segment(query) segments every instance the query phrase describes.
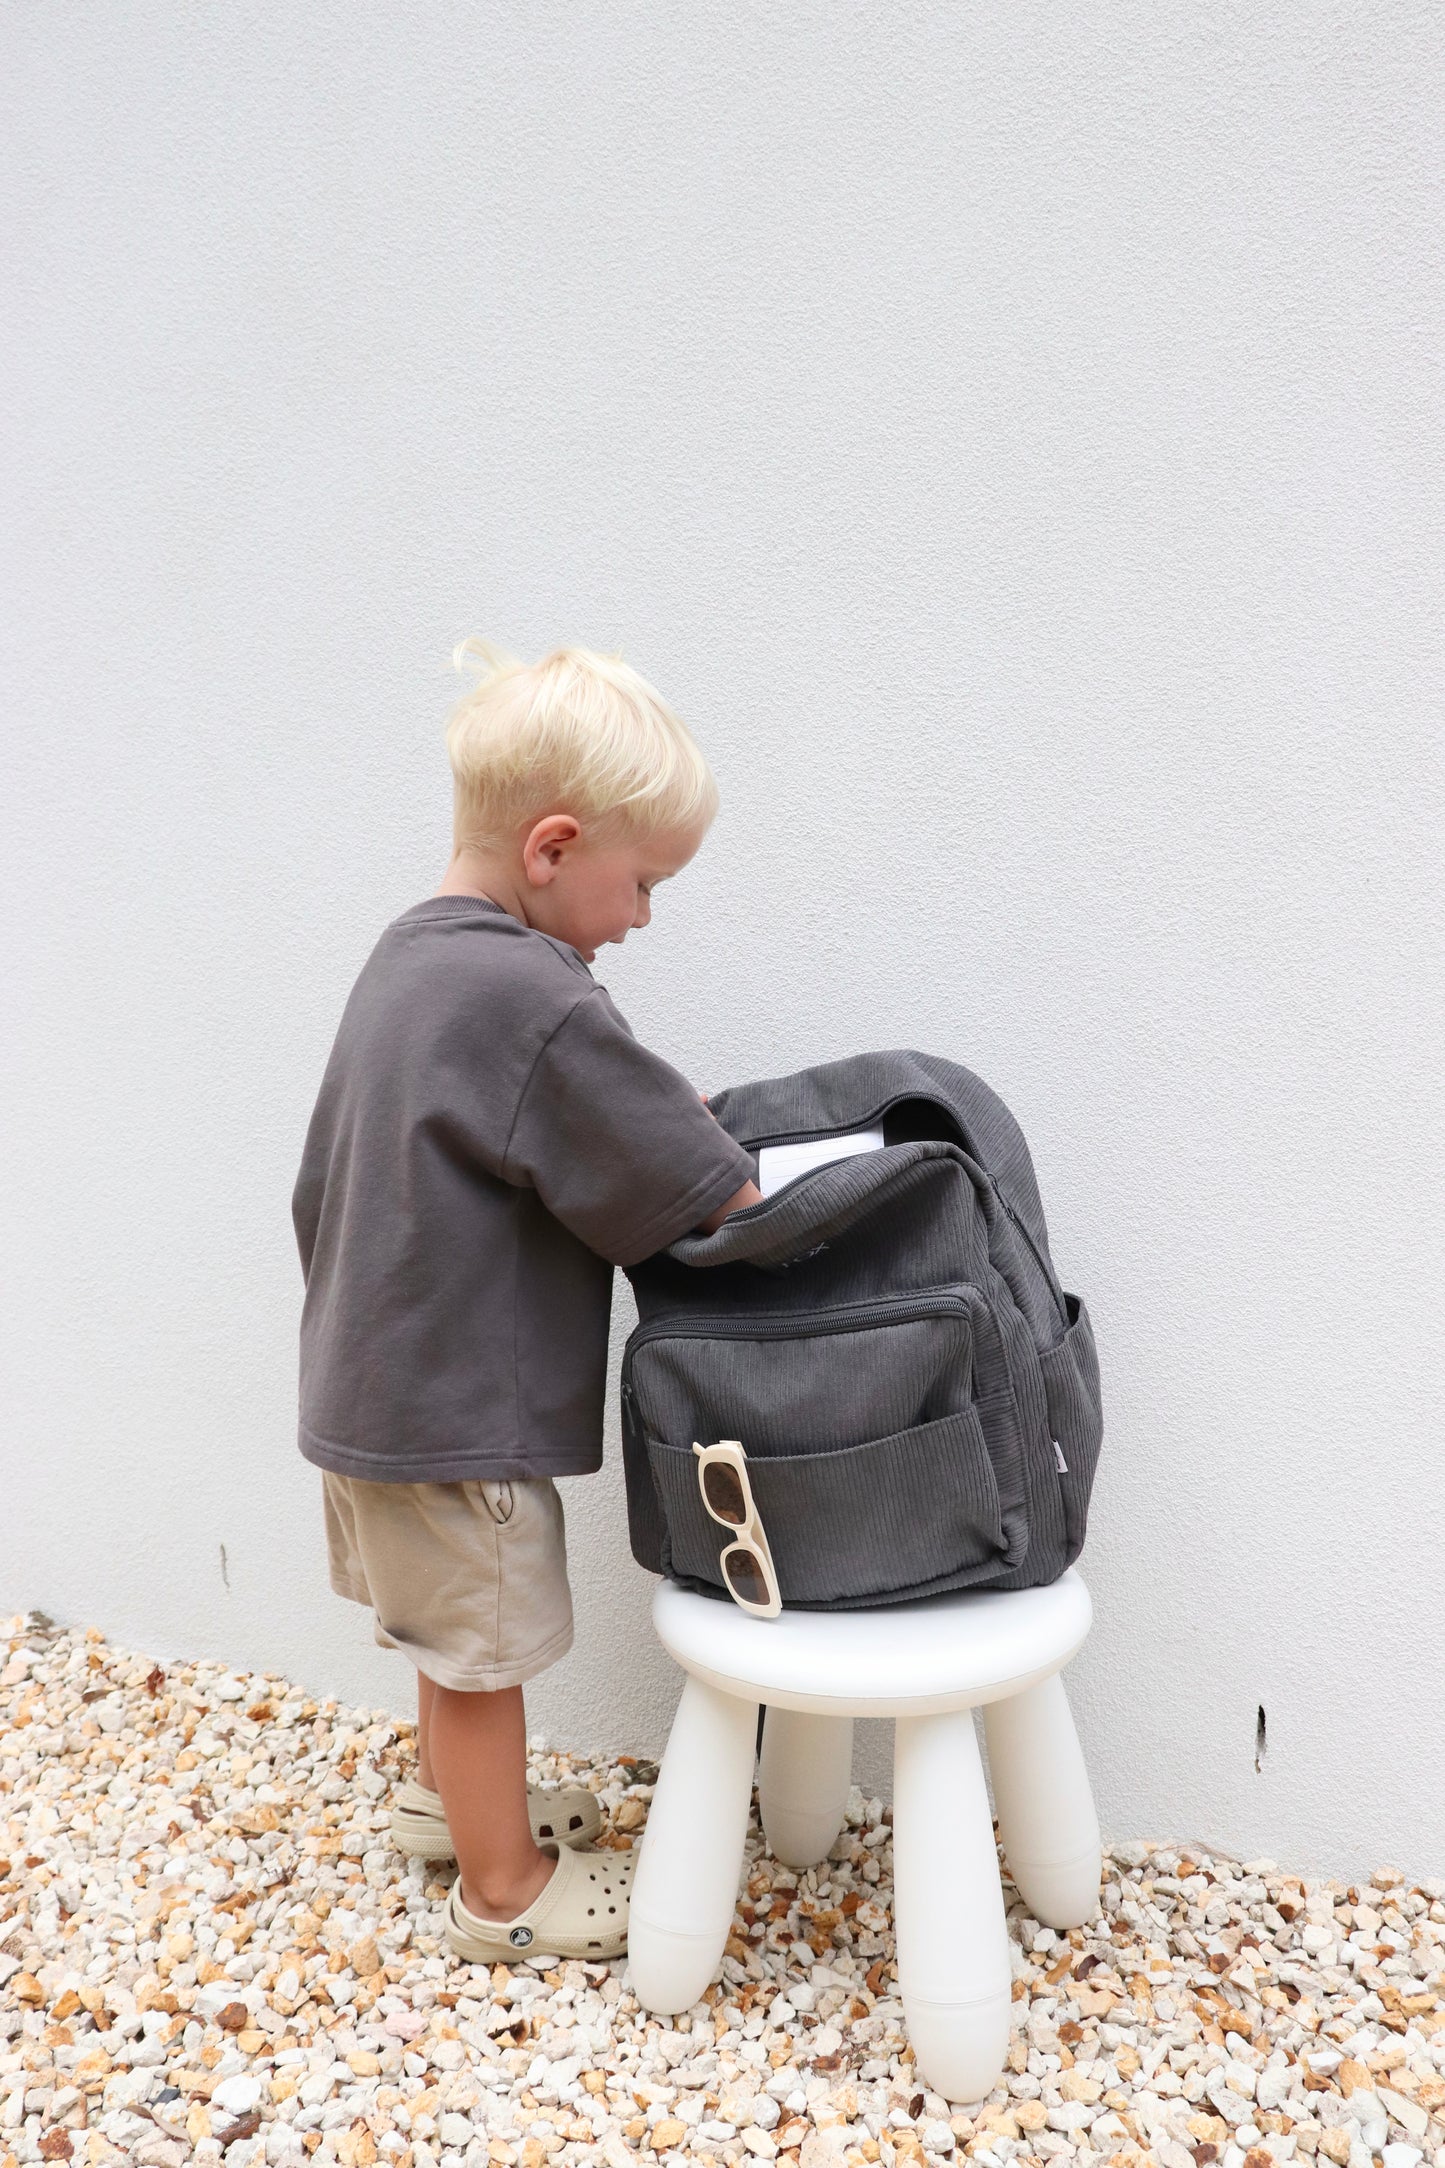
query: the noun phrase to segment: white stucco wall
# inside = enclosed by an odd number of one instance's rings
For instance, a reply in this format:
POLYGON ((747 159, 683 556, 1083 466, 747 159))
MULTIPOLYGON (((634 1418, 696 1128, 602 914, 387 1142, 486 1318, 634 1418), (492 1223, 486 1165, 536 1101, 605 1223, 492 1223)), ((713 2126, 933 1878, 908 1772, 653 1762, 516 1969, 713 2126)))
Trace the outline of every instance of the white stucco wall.
MULTIPOLYGON (((448 648, 475 629, 534 653, 564 637, 622 648, 696 723, 726 792, 713 840, 605 977, 637 1028, 707 1088, 873 1045, 919 1044, 978 1068, 1014 1107, 1034 1148, 1059 1263, 1096 1315, 1110 1422, 1085 1564, 1099 1623, 1071 1678, 1107 1827, 1205 1839, 1309 1868, 1445 1870, 1441 1084, 1441 15, 1414 0, 1339 6, 598 6, 52 5, 5 11, 0 191, 7 206, 4 1535, 0 1602, 97 1622, 126 1642, 287 1670, 323 1689, 400 1706, 403 1674, 324 1584, 316 1484, 292 1442, 298 1272, 287 1206, 302 1134, 346 990, 382 924, 435 887, 446 857, 448 648)), ((537 1725, 575 1745, 657 1746, 674 1694, 627 1551, 617 1463, 568 1493, 580 1643, 534 1699, 537 1725)), ((863 1770, 886 1787, 885 1741, 872 1735, 863 1770)))

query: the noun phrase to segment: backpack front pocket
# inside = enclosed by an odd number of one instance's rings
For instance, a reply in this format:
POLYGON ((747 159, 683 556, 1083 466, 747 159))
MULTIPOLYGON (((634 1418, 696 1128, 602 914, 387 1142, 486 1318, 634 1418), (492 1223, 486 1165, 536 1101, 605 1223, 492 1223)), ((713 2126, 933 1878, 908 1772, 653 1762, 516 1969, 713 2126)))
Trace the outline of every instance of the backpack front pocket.
MULTIPOLYGON (((771 1456, 748 1462, 750 1482, 786 1604, 856 1602, 880 1594, 886 1601, 935 1581, 989 1574, 1005 1562, 1007 1549, 998 1490, 976 1411, 969 1408, 882 1439, 830 1452, 771 1456)), ((730 1538, 702 1506, 693 1452, 649 1438, 649 1462, 664 1510, 673 1572, 720 1584, 720 1555, 730 1538)))
POLYGON ((691 1443, 737 1438, 746 1450, 754 1497, 769 1540, 785 1603, 845 1603, 913 1590, 951 1576, 953 1585, 991 1576, 1022 1558, 1028 1539, 1015 1425, 1002 1427, 992 1454, 974 1402, 976 1290, 942 1291, 822 1312, 728 1320, 672 1318, 633 1333, 624 1367, 624 1392, 665 1519, 670 1571, 717 1585, 726 1533, 705 1513, 691 1443))

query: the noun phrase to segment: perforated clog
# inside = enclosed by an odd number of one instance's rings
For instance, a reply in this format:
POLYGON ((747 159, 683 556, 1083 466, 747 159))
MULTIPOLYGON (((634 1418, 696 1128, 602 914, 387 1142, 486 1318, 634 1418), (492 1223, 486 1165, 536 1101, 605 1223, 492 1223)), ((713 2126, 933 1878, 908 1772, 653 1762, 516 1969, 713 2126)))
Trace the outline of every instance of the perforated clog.
POLYGON ((482 1964, 543 1954, 595 1961, 623 1954, 626 1945, 634 1854, 564 1848, 558 1848, 556 1869, 539 1895, 516 1919, 500 1922, 477 1918, 462 1902, 460 1877, 453 1883, 445 1909, 445 1937, 454 1956, 482 1964))

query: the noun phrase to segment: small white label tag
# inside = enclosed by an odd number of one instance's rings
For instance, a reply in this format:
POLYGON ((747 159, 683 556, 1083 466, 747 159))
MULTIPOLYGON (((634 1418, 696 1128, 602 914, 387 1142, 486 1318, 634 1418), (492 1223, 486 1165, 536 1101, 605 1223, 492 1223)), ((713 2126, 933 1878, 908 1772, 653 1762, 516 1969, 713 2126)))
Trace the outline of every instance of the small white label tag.
POLYGON ((1058 1440, 1054 1438, 1052 1442, 1056 1460, 1057 1470, 1061 1473, 1069 1472, 1068 1465, 1058 1440))

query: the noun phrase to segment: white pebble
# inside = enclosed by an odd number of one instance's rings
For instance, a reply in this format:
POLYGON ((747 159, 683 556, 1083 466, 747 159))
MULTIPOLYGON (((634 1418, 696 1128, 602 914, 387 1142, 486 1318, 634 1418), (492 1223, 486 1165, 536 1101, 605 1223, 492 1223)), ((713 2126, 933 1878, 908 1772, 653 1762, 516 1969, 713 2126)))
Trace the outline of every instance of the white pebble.
MULTIPOLYGON (((227 2147, 224 2168, 307 2168, 302 2134, 321 2134, 320 2161, 345 2153, 352 2125, 371 2123, 380 2168, 489 2168, 493 2140, 517 2153, 530 2140, 559 2168, 557 2142, 602 2168, 651 2168, 655 2155, 624 2136, 634 2115, 684 2128, 683 2158, 773 2168, 781 2123, 802 2117, 800 2168, 839 2168, 864 2140, 917 2135, 930 2166, 997 2168, 1017 2159, 1107 2161, 1136 2136, 1163 2168, 1193 2168, 1188 2121, 1223 2109, 1232 2125, 1220 2168, 1241 2168, 1246 2146, 1289 2147, 1261 2128, 1277 2110, 1351 2137, 1351 2167, 1421 2168, 1432 2126, 1415 2093, 1445 2066, 1445 2036, 1389 2027, 1390 1994, 1428 1991, 1445 1970, 1445 1894, 1386 1875, 1350 1908, 1343 1886, 1282 1875, 1276 1867, 1142 1840, 1106 1855, 1101 1915, 1073 1939, 1041 1926, 1007 1888, 1015 2042, 1034 2051, 1031 2070, 1007 2071, 993 2101, 1040 2104, 1046 2127, 1011 2141, 981 2129, 955 2143, 953 2111, 909 2059, 893 1958, 891 1833, 876 1801, 850 1800, 850 1826, 828 1860, 803 1875, 780 1866, 751 1828, 744 1867, 747 1962, 729 1958, 713 2000, 661 2025, 637 2008, 620 1966, 458 1967, 443 1943, 440 1902, 452 1869, 402 1861, 387 1847, 388 1798, 414 1754, 388 1715, 308 1701, 283 1681, 178 1663, 158 1667, 75 1632, 26 1632, 27 1662, 0 1647, 0 1759, 10 1871, 0 1929, 0 1988, 37 1973, 0 2043, 0 2150, 34 2159, 42 2131, 85 2101, 92 2131, 139 2168, 223 2168, 218 2138, 174 2139, 136 2112, 143 2103, 183 2133, 193 2096, 172 2090, 211 2042, 213 2128, 260 2110, 264 2129, 227 2147), (102 2011, 69 2010, 41 2069, 18 2066, 63 1991, 87 1981, 103 1991, 102 2011), (1244 2009, 1265 2053, 1203 2034, 1220 1999, 1244 2009), (1346 2104, 1336 2078, 1343 2057, 1369 2064, 1384 2047, 1396 2067, 1346 2104), (253 2055, 208 2027, 235 2002, 276 2049, 253 2055), (370 1942, 389 1976, 371 2003, 349 1955, 370 1942), (434 2113, 376 2104, 390 2090, 435 2090, 434 2113), (813 1913, 842 1912, 835 1942, 815 1960, 813 1913), (99 2090, 85 2084, 78 2066, 102 2044, 112 2061, 99 2090), (1075 2089, 1096 2099, 1065 2099, 1058 2059, 1071 2042, 1075 2089), (380 2056, 385 2072, 361 2078, 348 2065, 362 2051, 380 2056), (210 1959, 226 1976, 200 1987, 194 1971, 210 1959), (298 2089, 272 2106, 272 2072, 298 2089), (600 2068, 610 2089, 593 2095, 580 2081, 600 2068)), ((532 1773, 543 1783, 589 1782, 610 1812, 639 1794, 629 1768, 536 1748, 532 1773)))
POLYGON ((1088 2126, 1094 2119, 1095 2111, 1092 2107, 1081 2102, 1066 2101, 1047 2109, 1047 2122, 1050 2129, 1070 2135, 1088 2126))
POLYGON ((1428 2129, 1428 2118, 1426 2113, 1418 2104, 1390 2088, 1381 2086, 1378 2097, 1388 2116, 1418 2138, 1426 2136, 1428 2129))
POLYGON ((259 2104, 262 2093, 261 2080, 248 2075, 238 2074, 226 2079, 212 2090, 211 2099, 214 2104, 237 2116, 245 2115, 259 2104))
POLYGON ((1254 2092, 1257 2108, 1266 2111, 1277 2111, 1290 2096, 1293 2086, 1291 2071, 1287 2064, 1276 2065, 1271 2064, 1257 2075, 1254 2092))
MULTIPOLYGON (((204 2017, 214 2017, 224 2007, 233 2002, 244 1999, 244 1990, 228 1979, 201 1986, 195 1993, 195 2009, 204 2017)), ((282 1987, 281 1992, 288 1992, 282 1987)))

